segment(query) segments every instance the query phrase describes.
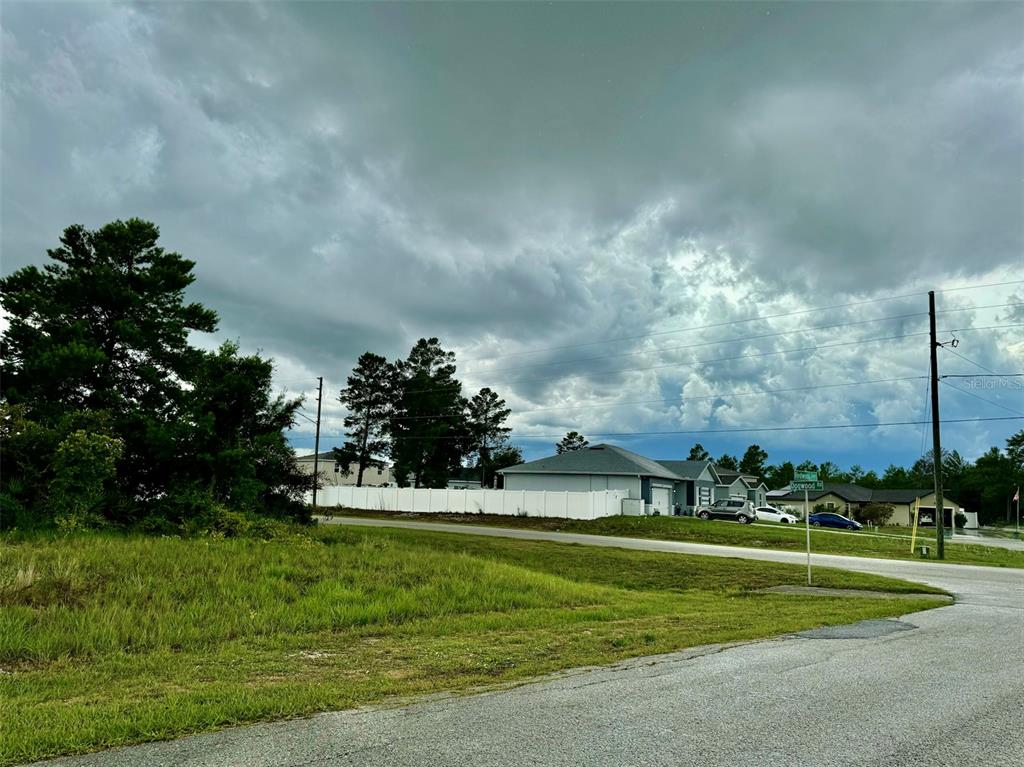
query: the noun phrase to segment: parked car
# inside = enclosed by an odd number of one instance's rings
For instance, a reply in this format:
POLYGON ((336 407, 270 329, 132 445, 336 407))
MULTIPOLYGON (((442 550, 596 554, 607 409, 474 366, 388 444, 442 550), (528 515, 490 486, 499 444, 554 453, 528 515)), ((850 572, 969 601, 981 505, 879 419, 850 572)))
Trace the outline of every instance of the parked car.
POLYGON ((733 520, 743 524, 748 524, 756 520, 756 513, 750 500, 734 499, 722 499, 709 505, 700 507, 697 511, 696 516, 704 520, 713 519, 724 519, 733 520))
POLYGON ((755 508, 756 518, 758 521, 782 523, 783 524, 794 524, 798 522, 798 518, 794 515, 790 513, 771 506, 763 506, 755 508))
POLYGON ((828 512, 810 514, 809 521, 811 526, 820 527, 828 527, 852 530, 861 530, 863 525, 840 514, 828 512))

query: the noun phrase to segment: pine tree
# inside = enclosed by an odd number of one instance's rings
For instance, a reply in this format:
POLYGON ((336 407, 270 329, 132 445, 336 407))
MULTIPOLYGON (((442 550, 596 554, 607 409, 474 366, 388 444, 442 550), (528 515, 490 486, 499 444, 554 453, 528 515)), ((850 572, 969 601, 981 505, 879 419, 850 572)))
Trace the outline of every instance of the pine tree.
POLYGON ((695 461, 707 461, 712 459, 708 451, 699 443, 697 443, 691 448, 688 456, 688 460, 695 461))
POLYGON ((360 356, 354 369, 347 379, 347 386, 339 393, 339 401, 349 410, 344 422, 348 437, 346 454, 352 455, 356 464, 356 486, 362 486, 364 471, 371 466, 382 468, 384 463, 378 458, 387 452, 390 445, 387 435, 393 405, 396 370, 384 357, 366 351, 360 356))
POLYGON ((494 470, 491 466, 491 450, 503 445, 511 429, 503 425, 511 413, 504 400, 489 388, 484 387, 468 401, 466 417, 469 433, 478 453, 478 466, 481 470, 481 483, 483 487, 488 487, 494 470))
POLYGON ((415 487, 444 487, 452 474, 460 468, 463 457, 472 450, 472 441, 464 417, 466 402, 461 393, 461 384, 455 377, 455 355, 442 349, 437 338, 417 340, 407 359, 396 363, 396 394, 389 427, 394 476, 399 485, 405 486, 411 481, 415 487))
POLYGON ((579 433, 575 431, 569 431, 556 446, 556 451, 559 455, 565 453, 584 449, 589 446, 589 442, 579 433))

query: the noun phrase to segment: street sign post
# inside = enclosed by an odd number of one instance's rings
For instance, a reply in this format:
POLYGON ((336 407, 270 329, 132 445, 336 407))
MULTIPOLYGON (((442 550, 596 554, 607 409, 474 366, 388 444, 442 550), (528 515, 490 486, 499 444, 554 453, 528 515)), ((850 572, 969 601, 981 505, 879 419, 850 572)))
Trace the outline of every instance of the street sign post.
POLYGON ((790 492, 804 490, 804 510, 807 560, 807 582, 808 586, 812 585, 809 510, 808 492, 812 490, 823 491, 823 484, 818 478, 817 471, 794 471, 794 479, 790 484, 790 492))

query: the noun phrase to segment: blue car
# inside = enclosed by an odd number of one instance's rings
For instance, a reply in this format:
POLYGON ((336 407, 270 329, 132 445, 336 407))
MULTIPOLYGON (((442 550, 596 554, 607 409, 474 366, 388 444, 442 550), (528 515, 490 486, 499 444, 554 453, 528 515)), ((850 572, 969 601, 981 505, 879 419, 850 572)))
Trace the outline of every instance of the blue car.
POLYGON ((852 530, 861 530, 863 525, 840 514, 828 512, 817 513, 811 514, 809 518, 810 525, 816 527, 827 527, 852 530))

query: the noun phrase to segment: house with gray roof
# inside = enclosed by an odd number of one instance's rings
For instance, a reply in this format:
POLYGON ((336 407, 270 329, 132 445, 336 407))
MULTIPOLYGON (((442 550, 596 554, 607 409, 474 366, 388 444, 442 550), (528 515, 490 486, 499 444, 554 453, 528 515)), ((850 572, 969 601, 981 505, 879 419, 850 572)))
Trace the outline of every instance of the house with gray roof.
POLYGON ((608 444, 598 444, 579 450, 571 451, 510 467, 500 470, 507 490, 538 490, 579 492, 601 490, 619 490, 627 493, 628 498, 642 500, 651 513, 669 515, 673 513, 673 505, 677 483, 684 482, 683 478, 664 465, 621 447, 608 444))
POLYGON ((715 499, 717 500, 741 497, 750 500, 755 508, 766 505, 768 489, 758 476, 725 469, 718 466, 714 466, 720 480, 716 488, 715 499))
POLYGON ((709 461, 675 460, 658 460, 657 462, 681 478, 674 490, 674 503, 683 514, 691 514, 700 506, 710 505, 716 498, 716 489, 721 481, 714 464, 709 461))

